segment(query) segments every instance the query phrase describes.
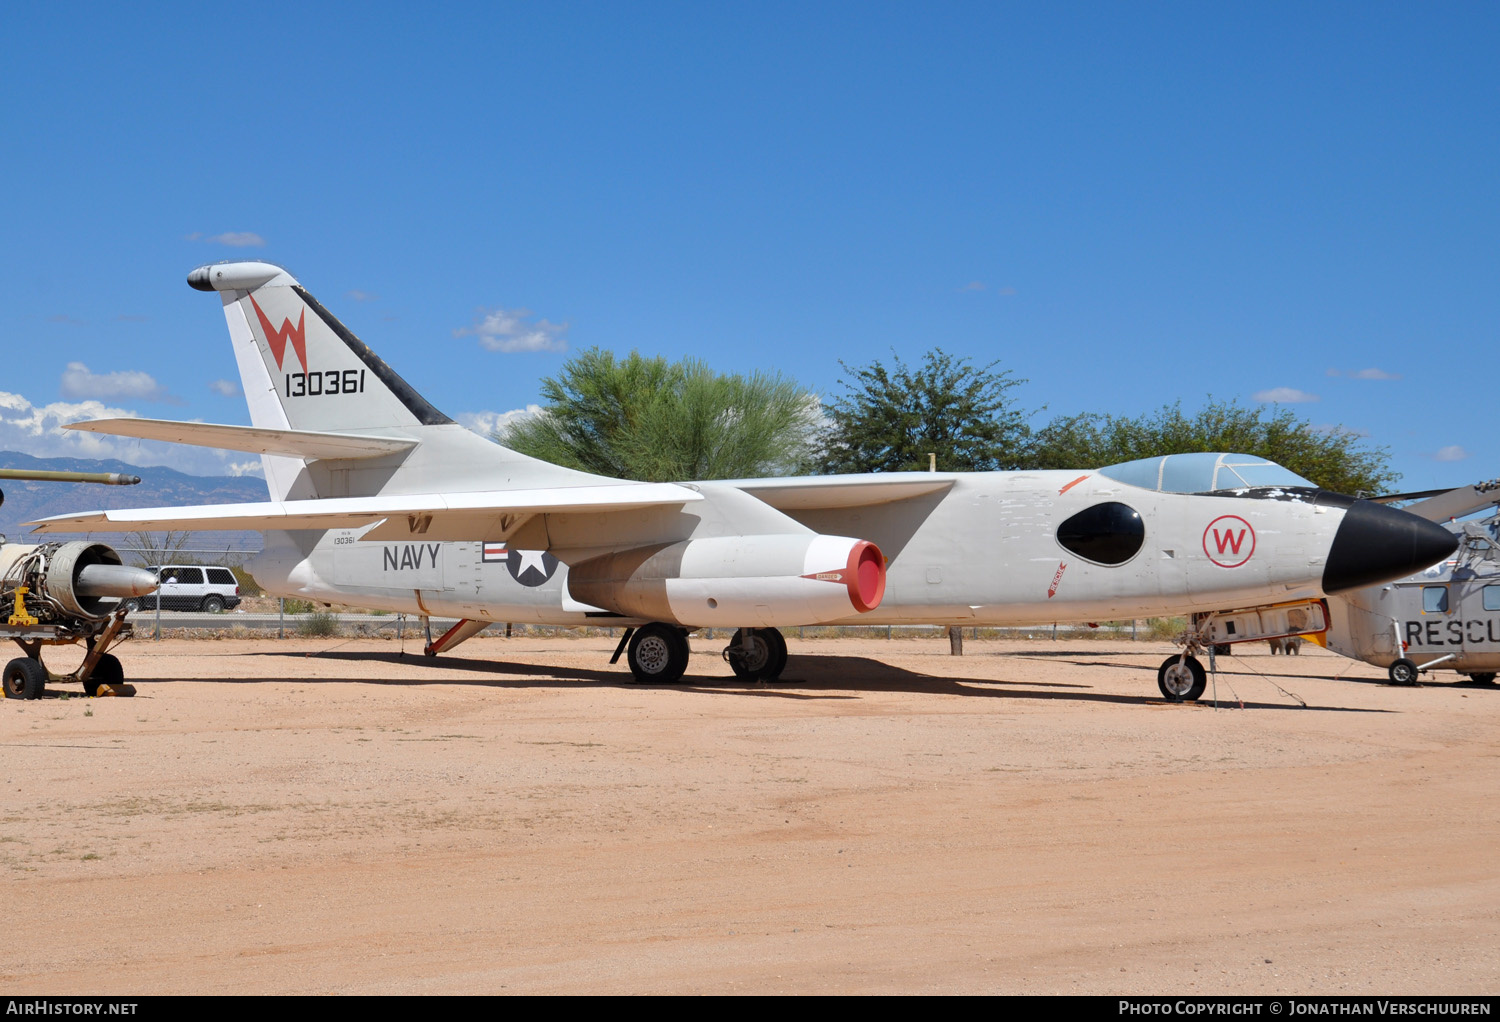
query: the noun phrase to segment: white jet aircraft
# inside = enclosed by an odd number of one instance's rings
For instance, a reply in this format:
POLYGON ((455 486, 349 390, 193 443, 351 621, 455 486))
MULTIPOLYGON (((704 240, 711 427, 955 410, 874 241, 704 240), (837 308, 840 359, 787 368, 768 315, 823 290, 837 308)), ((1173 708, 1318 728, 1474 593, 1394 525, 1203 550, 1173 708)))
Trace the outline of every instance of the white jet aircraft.
POLYGON ((264 503, 93 512, 32 522, 42 533, 187 529, 259 529, 266 533, 266 548, 248 567, 269 593, 461 620, 426 651, 445 652, 494 621, 623 625, 629 667, 638 681, 676 682, 688 664, 690 630, 739 629, 725 656, 740 676, 776 677, 786 663, 781 627, 824 623, 994 625, 1193 615, 1182 652, 1163 662, 1157 681, 1168 700, 1197 699, 1206 684, 1200 653, 1207 622, 1229 623, 1239 637, 1280 633, 1326 611, 1323 597, 1403 576, 1448 556, 1456 542, 1448 532, 1417 516, 1320 490, 1273 463, 1225 455, 1184 455, 1088 471, 886 474, 650 484, 594 476, 521 456, 458 425, 427 402, 280 267, 262 262, 230 262, 197 268, 187 281, 221 297, 253 425, 248 427, 142 419, 97 420, 71 428, 262 454, 271 500, 264 503))

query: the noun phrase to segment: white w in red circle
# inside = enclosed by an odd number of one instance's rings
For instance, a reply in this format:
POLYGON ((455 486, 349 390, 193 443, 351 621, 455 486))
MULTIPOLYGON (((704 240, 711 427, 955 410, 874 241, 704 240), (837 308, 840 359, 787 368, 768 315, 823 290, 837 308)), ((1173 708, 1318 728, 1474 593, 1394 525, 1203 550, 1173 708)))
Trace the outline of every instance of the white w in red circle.
POLYGON ((1232 568, 1240 566, 1247 562, 1254 553, 1256 541, 1253 529, 1248 521, 1236 515, 1224 515, 1210 522, 1203 535, 1203 550, 1210 560, 1221 567, 1232 568))

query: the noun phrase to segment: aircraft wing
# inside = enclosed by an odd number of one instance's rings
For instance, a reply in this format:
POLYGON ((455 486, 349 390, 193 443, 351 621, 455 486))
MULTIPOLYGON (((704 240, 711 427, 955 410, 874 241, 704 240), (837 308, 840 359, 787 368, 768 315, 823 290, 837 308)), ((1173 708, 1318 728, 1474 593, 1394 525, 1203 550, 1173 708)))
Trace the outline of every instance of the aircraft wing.
POLYGON ((838 476, 777 477, 725 481, 729 485, 749 493, 777 510, 786 511, 858 507, 892 502, 948 490, 954 483, 954 476, 949 473, 872 473, 838 476))
POLYGON ((427 494, 404 494, 159 508, 106 510, 47 518, 29 523, 35 533, 119 532, 186 530, 279 530, 357 528, 383 522, 362 538, 370 540, 406 540, 418 535, 433 540, 502 540, 534 514, 560 512, 598 512, 681 504, 704 499, 699 492, 671 483, 624 483, 620 484, 427 494))
POLYGON ((282 429, 138 418, 113 418, 70 423, 62 428, 261 454, 285 455, 313 459, 353 459, 374 457, 398 452, 416 446, 417 440, 348 433, 282 429))

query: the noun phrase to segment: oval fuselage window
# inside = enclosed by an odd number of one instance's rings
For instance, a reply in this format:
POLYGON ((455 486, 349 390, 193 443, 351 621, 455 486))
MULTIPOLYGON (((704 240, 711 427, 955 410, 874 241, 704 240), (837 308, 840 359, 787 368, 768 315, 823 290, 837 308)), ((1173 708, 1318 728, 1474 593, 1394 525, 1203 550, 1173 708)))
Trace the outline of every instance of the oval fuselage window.
POLYGON ((1087 560, 1104 565, 1119 565, 1131 559, 1144 544, 1144 524, 1139 513, 1121 502, 1106 502, 1086 509, 1066 519, 1057 529, 1057 541, 1067 550, 1087 560))

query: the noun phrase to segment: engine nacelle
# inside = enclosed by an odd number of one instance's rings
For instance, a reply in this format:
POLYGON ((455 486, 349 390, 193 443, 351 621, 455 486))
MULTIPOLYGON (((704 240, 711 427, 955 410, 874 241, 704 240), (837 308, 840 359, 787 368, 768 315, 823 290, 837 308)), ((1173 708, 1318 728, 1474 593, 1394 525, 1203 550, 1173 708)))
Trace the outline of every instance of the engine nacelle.
POLYGON ((806 534, 710 537, 616 552, 569 566, 568 587, 574 599, 632 618, 698 627, 766 627, 824 623, 875 609, 885 590, 885 561, 878 548, 867 540, 806 534))
POLYGON ((124 566, 118 554, 108 545, 83 541, 34 545, 6 544, 0 547, 0 604, 9 608, 17 586, 26 586, 25 606, 41 620, 52 621, 68 618, 101 619, 114 610, 121 599, 144 595, 155 590, 158 584, 152 572, 139 568, 124 566))

